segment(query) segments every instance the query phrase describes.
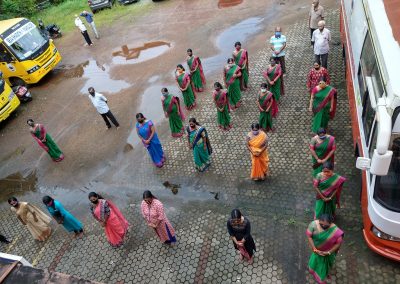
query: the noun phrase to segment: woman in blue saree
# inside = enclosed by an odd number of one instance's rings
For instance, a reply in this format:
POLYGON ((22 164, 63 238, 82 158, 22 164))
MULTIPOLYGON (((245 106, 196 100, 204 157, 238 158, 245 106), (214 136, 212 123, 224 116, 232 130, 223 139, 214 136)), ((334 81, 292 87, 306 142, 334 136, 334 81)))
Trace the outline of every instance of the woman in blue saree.
POLYGON ((196 169, 201 172, 205 171, 211 164, 210 159, 210 155, 212 154, 212 150, 211 146, 206 129, 197 122, 195 118, 191 118, 189 121, 189 125, 187 128, 188 138, 188 142, 189 148, 193 150, 194 161, 196 169))
POLYGON ((164 165, 165 159, 164 153, 160 142, 157 135, 153 122, 150 120, 146 120, 142 113, 135 114, 137 120, 136 127, 137 133, 142 142, 144 146, 147 150, 155 166, 160 168, 164 165))
POLYGON ((59 201, 55 200, 49 196, 44 196, 42 200, 46 207, 49 212, 56 221, 58 224, 62 224, 65 229, 69 232, 74 232, 75 236, 79 236, 83 235, 83 228, 82 223, 78 220, 68 211, 67 211, 59 201))

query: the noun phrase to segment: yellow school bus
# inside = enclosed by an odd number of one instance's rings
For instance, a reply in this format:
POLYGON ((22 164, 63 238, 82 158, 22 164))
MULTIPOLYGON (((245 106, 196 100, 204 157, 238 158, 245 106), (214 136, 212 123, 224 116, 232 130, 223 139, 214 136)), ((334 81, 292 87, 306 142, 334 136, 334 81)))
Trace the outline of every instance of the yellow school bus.
POLYGON ((20 104, 20 102, 18 98, 14 93, 10 86, 3 80, 1 76, 1 71, 0 74, 0 122, 6 119, 20 104))
POLYGON ((52 41, 42 35, 34 23, 27 19, 23 18, 16 18, 7 20, 0 21, 0 69, 3 73, 4 79, 11 85, 35 84, 57 65, 61 60, 61 56, 59 52, 52 41))

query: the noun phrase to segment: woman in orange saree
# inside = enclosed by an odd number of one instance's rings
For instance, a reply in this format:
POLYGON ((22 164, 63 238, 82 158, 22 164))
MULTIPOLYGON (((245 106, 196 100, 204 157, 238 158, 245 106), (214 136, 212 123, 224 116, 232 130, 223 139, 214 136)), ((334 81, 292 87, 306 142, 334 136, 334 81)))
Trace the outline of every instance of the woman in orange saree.
POLYGON ((252 131, 248 133, 247 138, 247 147, 251 154, 252 164, 251 175, 251 179, 257 181, 261 180, 265 180, 268 172, 269 166, 269 158, 267 148, 267 137, 266 133, 260 130, 260 126, 258 123, 254 123, 251 125, 252 131))
POLYGON ((105 199, 95 192, 91 192, 89 195, 89 199, 92 204, 90 208, 93 216, 104 228, 107 239, 111 246, 115 248, 123 245, 125 236, 128 230, 129 224, 118 208, 110 201, 105 199))

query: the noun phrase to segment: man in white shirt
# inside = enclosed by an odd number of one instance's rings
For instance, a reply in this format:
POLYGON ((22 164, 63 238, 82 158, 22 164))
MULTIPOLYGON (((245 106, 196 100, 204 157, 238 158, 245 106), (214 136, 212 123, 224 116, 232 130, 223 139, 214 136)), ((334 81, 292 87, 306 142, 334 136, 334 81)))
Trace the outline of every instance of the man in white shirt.
POLYGON ((283 74, 286 74, 285 59, 286 38, 287 37, 282 34, 281 28, 279 26, 275 28, 275 33, 270 39, 270 47, 272 51, 272 56, 275 60, 275 61, 281 65, 282 70, 283 74))
POLYGON ((104 95, 101 94, 96 92, 95 91, 93 87, 89 87, 88 90, 89 94, 89 98, 90 98, 92 103, 97 110, 100 115, 102 116, 106 124, 108 130, 110 127, 111 129, 111 125, 108 119, 110 119, 112 123, 116 126, 117 130, 119 128, 119 124, 118 122, 110 110, 107 103, 107 100, 104 95))
POLYGON ((93 44, 90 38, 86 28, 84 24, 81 19, 80 19, 78 15, 75 15, 75 24, 78 29, 79 29, 85 40, 88 46, 92 46, 93 44))
POLYGON ((330 31, 326 28, 325 27, 325 21, 322 21, 318 22, 318 29, 314 31, 312 36, 311 43, 313 44, 315 57, 315 62, 318 62, 318 64, 326 69, 327 69, 328 60, 329 44, 330 40, 331 42, 331 35, 330 31))
POLYGON ((324 20, 325 15, 324 8, 320 5, 319 4, 319 0, 313 0, 313 1, 309 14, 309 25, 311 34, 311 38, 313 33, 318 27, 318 22, 322 20, 324 20))

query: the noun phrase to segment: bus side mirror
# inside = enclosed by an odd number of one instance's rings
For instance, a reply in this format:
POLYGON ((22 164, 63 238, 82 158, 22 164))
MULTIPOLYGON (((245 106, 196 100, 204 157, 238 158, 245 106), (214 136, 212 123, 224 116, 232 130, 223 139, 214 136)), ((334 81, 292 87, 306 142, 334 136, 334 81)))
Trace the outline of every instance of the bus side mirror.
POLYGON ((384 176, 388 174, 389 169, 391 162, 393 153, 392 151, 388 151, 384 154, 382 155, 378 154, 377 150, 375 148, 372 159, 362 157, 358 157, 356 163, 356 168, 363 170, 365 170, 369 169, 371 174, 379 176, 384 176))

